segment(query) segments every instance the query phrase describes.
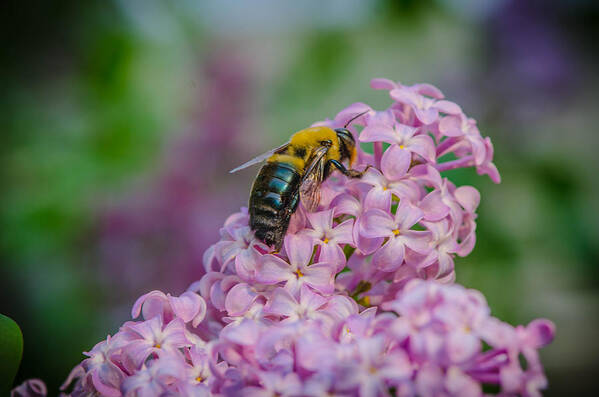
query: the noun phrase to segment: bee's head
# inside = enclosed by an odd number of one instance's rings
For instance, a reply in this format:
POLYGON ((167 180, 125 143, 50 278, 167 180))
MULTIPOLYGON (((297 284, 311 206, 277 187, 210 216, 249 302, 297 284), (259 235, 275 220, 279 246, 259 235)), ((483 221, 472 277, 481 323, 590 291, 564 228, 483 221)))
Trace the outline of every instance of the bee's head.
POLYGON ((345 128, 336 128, 335 131, 339 140, 339 144, 341 156, 341 160, 348 159, 351 166, 354 162, 356 158, 357 153, 355 140, 353 136, 350 131, 345 128))

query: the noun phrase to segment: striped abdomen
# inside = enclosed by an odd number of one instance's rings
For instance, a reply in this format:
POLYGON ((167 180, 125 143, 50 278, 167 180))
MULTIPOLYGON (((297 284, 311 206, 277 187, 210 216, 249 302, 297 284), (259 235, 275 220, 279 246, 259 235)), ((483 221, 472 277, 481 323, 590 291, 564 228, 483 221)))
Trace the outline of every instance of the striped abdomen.
POLYGON ((252 188, 249 203, 250 225, 257 238, 279 250, 288 227, 290 216, 295 212, 299 199, 299 190, 301 177, 296 167, 288 163, 278 163, 272 162, 264 165, 256 178, 252 188))

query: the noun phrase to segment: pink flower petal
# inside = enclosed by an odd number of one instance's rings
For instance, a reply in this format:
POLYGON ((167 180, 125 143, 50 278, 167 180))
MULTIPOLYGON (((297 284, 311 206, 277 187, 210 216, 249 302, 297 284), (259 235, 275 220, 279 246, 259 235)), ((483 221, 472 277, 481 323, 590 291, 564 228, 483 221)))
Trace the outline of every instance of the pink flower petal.
POLYGON ((437 110, 433 108, 423 109, 417 107, 413 107, 416 116, 423 124, 428 125, 434 123, 438 118, 438 112, 437 110))
POLYGON ((300 302, 302 306, 310 310, 316 310, 318 309, 328 302, 328 299, 319 294, 315 292, 309 287, 307 285, 303 285, 300 290, 300 302))
POLYGON ((444 98, 444 94, 438 88, 431 84, 425 83, 420 83, 410 86, 409 88, 414 91, 422 95, 426 95, 436 99, 440 99, 444 98))
POLYGON ((430 136, 426 135, 417 135, 410 139, 409 143, 406 147, 411 151, 423 157, 427 161, 432 163, 436 163, 436 158, 435 147, 434 142, 430 136))
POLYGON ((370 84, 371 88, 375 89, 376 90, 391 90, 398 87, 397 83, 396 83, 391 80, 384 78, 372 78, 370 84))
POLYGON ((320 252, 318 257, 318 261, 326 263, 333 264, 338 268, 340 267, 342 270, 345 265, 346 259, 342 249, 339 245, 335 244, 325 243, 320 244, 320 252))
POLYGON ((555 335, 555 324, 549 320, 545 319, 537 319, 530 322, 526 328, 526 343, 530 346, 536 349, 543 347, 551 343, 555 335))
POLYGON ((410 231, 403 232, 401 236, 404 243, 407 247, 413 250, 422 255, 428 254, 431 250, 430 243, 430 232, 426 231, 422 231, 408 230, 410 231))
POLYGON ((423 182, 427 185, 436 188, 440 188, 442 184, 442 179, 440 174, 438 170, 428 164, 421 164, 411 168, 409 174, 413 177, 423 182))
POLYGON ((303 275, 303 282, 309 285, 318 291, 324 294, 329 294, 333 292, 334 288, 334 283, 335 267, 330 264, 319 263, 317 264, 311 265, 305 268, 303 275))
POLYGON ((461 137, 466 132, 462 130, 462 118, 455 116, 447 116, 442 118, 439 124, 439 131, 444 135, 450 137, 461 137))
POLYGON ((435 108, 439 110, 441 112, 446 114, 457 115, 462 113, 462 110, 459 105, 458 105, 453 102, 445 100, 440 100, 435 103, 435 108))
POLYGON ((428 221, 436 221, 440 220, 444 218, 449 214, 450 208, 443 203, 442 198, 441 192, 438 190, 434 190, 422 199, 419 205, 419 207, 424 214, 424 219, 428 221))
POLYGON ((458 202, 466 211, 471 213, 475 212, 480 202, 480 194, 476 188, 469 186, 461 186, 454 191, 454 196, 458 202))
POLYGON ((403 243, 401 240, 394 238, 390 238, 381 248, 374 253, 372 261, 376 267, 384 271, 393 271, 398 269, 403 263, 405 252, 405 248, 403 243))
POLYGON ((361 228, 360 224, 362 218, 358 218, 356 221, 356 224, 353 230, 354 240, 358 250, 363 254, 368 255, 374 252, 381 245, 383 241, 383 237, 377 238, 368 238, 363 236, 360 232, 361 228))
POLYGON ((333 215, 333 209, 328 209, 330 210, 320 211, 321 212, 308 213, 307 216, 313 229, 318 232, 323 232, 330 229, 332 227, 333 215))
POLYGON ((348 219, 336 226, 330 233, 331 238, 338 244, 353 244, 352 232, 354 224, 354 219, 348 219))
POLYGON ((160 291, 155 290, 143 295, 137 299, 132 308, 131 314, 134 319, 138 317, 142 311, 143 307, 143 317, 147 320, 155 316, 162 316, 164 311, 164 306, 168 304, 167 298, 165 294, 160 291))
POLYGON ((256 276, 256 281, 266 284, 275 284, 284 281, 293 276, 290 265, 281 259, 273 255, 266 255, 262 257, 262 262, 259 266, 256 276))
POLYGON ((331 202, 331 206, 334 210, 334 217, 345 214, 350 215, 357 217, 361 212, 362 207, 360 202, 357 198, 347 193, 345 193, 338 196, 331 202))
POLYGON ((395 218, 395 223, 398 224, 400 229, 405 230, 409 229, 423 218, 424 215, 422 210, 405 200, 401 200, 396 211, 395 218))
POLYGON ((369 125, 363 129, 361 133, 359 138, 360 142, 378 142, 397 143, 400 137, 394 129, 392 125, 373 124, 375 125, 369 125))
POLYGON ((397 145, 393 145, 387 149, 383 155, 381 162, 381 168, 383 173, 386 178, 392 181, 398 180, 405 176, 406 173, 410 166, 411 160, 411 155, 409 151, 401 148, 397 145))
MULTIPOLYGON (((284 241, 286 253, 288 257, 291 264, 297 266, 307 264, 310 260, 313 250, 313 246, 312 239, 306 236, 299 234, 294 235, 287 235, 284 241)), ((332 210, 331 215, 332 217, 332 210)))
POLYGON ((296 312, 296 310, 298 303, 294 297, 287 291, 283 288, 276 288, 273 292, 267 304, 264 308, 265 313, 273 314, 281 316, 289 316, 296 312))
POLYGON ((369 113, 373 113, 374 112, 371 107, 363 103, 359 102, 350 105, 338 113, 335 118, 335 123, 338 127, 342 127, 350 120, 356 116, 365 112, 369 112, 351 122, 353 123, 364 124, 363 118, 367 117, 369 113))
POLYGON ((183 293, 180 297, 169 296, 168 299, 171 307, 175 315, 180 318, 186 323, 193 320, 196 324, 195 326, 201 322, 206 313, 206 304, 203 298, 194 292, 188 291, 183 293))
POLYGON ((239 283, 228 291, 225 301, 225 308, 227 311, 229 316, 239 316, 244 314, 254 302, 259 295, 246 283, 239 283))
POLYGON ((388 237, 393 236, 393 230, 396 228, 396 224, 388 213, 379 209, 370 209, 365 213, 361 219, 359 227, 360 227, 360 234, 365 237, 369 238, 388 237))
POLYGON ((367 194, 364 201, 364 209, 380 209, 384 211, 389 211, 391 206, 392 196, 392 192, 388 188, 384 187, 376 186, 371 189, 367 194))

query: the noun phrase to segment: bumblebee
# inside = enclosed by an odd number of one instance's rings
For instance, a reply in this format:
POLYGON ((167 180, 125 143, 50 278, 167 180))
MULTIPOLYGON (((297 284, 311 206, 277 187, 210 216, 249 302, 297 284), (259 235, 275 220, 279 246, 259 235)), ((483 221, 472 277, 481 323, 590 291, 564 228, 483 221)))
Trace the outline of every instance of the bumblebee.
MULTIPOLYGON (((307 128, 293 134, 288 142, 257 157, 230 171, 232 173, 258 163, 266 161, 260 170, 252 186, 249 202, 250 228, 254 231, 257 238, 278 251, 281 247, 291 216, 296 210, 300 201, 307 210, 312 212, 318 207, 320 199, 320 185, 334 170, 338 170, 345 175, 352 178, 361 177, 366 170, 360 171, 346 168, 342 162, 348 160, 350 167, 355 161, 357 154, 355 141, 346 124, 343 128, 334 129, 323 126, 307 128)), ((363 113, 350 120, 348 124, 363 113)))

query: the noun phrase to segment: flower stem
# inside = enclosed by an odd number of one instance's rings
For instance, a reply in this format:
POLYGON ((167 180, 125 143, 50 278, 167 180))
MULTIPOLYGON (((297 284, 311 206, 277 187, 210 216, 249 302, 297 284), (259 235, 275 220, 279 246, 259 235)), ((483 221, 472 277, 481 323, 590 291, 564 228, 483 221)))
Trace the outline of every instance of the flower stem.
POLYGON ((474 160, 472 155, 469 155, 459 159, 438 164, 435 165, 435 168, 440 172, 465 167, 469 167, 474 165, 474 160))

